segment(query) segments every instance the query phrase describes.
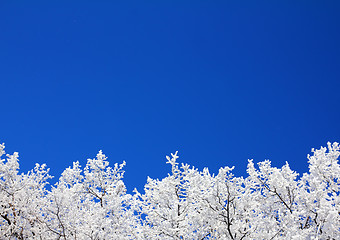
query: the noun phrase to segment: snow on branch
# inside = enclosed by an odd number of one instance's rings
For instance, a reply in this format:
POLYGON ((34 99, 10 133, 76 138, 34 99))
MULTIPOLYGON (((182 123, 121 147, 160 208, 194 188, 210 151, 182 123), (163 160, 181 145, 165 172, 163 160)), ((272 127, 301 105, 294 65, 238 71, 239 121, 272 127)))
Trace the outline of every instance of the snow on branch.
POLYGON ((312 154, 308 156, 309 172, 301 175, 291 169, 288 162, 280 168, 272 166, 269 159, 254 165, 253 160, 249 160, 246 177, 235 177, 232 172, 234 167, 221 167, 217 175, 212 175, 206 167, 201 171, 184 163, 178 164, 178 151, 166 157, 166 163, 171 165, 171 170, 167 177, 160 179, 148 178, 142 194, 135 190, 133 194, 128 194, 123 180, 125 162, 120 164, 116 163, 111 167, 107 157, 100 150, 95 159, 88 159, 85 167, 81 167, 79 162, 75 162, 62 173, 57 183, 46 189, 51 177, 45 164, 36 164, 33 170, 26 173, 19 173, 19 153, 5 154, 5 144, 0 144, 0 239, 149 239, 230 239, 234 240, 259 239, 339 239, 340 233, 340 166, 338 160, 340 153, 339 143, 328 143, 326 148, 312 149, 312 154))

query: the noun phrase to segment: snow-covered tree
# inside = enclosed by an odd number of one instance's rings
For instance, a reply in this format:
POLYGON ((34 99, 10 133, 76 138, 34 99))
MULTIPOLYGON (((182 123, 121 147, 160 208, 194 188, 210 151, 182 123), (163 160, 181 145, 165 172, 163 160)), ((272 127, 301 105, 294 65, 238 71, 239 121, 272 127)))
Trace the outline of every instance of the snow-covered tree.
POLYGON ((115 164, 113 168, 109 167, 109 163, 105 155, 100 151, 95 159, 89 159, 83 171, 78 162, 73 163, 73 167, 67 168, 62 174, 61 178, 46 196, 48 202, 45 222, 49 232, 48 236, 52 238, 71 239, 134 239, 138 234, 138 225, 133 210, 130 208, 132 196, 126 193, 126 189, 122 180, 123 176, 123 169, 125 162, 119 165, 115 164))
POLYGON ((338 143, 328 143, 327 147, 312 151, 312 155, 308 156, 309 164, 309 171, 301 176, 290 168, 288 162, 281 168, 273 167, 268 159, 256 165, 249 159, 246 177, 235 177, 232 172, 234 167, 221 167, 217 175, 211 174, 207 168, 200 170, 178 162, 178 152, 167 158, 167 162, 172 168, 167 177, 159 180, 148 178, 143 194, 135 190, 133 195, 127 194, 123 179, 125 162, 110 167, 106 156, 100 151, 94 159, 89 159, 83 169, 77 161, 64 171, 58 181, 47 189, 48 182, 51 177, 45 165, 36 164, 34 169, 25 174, 19 172, 18 153, 5 154, 4 144, 0 145, 0 239, 98 239, 230 239, 234 240, 249 239, 322 239, 326 240, 339 239, 340 233, 340 166, 338 162, 340 147, 338 143))
POLYGON ((45 204, 44 199, 47 193, 45 187, 48 182, 47 181, 50 177, 45 165, 36 164, 33 170, 32 170, 26 174, 19 174, 19 170, 18 153, 16 152, 12 155, 6 154, 7 159, 3 159, 1 158, 5 153, 4 148, 5 148, 3 143, 0 147, 0 216, 0 239, 32 239, 42 235, 44 228, 42 223, 45 204))

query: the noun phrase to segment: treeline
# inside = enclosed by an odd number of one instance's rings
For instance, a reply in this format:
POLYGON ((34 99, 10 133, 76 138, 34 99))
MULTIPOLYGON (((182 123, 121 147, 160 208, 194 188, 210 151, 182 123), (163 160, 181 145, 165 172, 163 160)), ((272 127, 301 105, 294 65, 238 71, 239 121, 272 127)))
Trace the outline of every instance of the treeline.
POLYGON ((257 239, 340 239, 340 167, 338 161, 340 150, 339 143, 328 143, 328 147, 324 147, 318 150, 312 150, 312 155, 308 156, 309 172, 300 176, 289 167, 288 163, 280 168, 273 167, 268 160, 255 164, 250 160, 247 169, 248 177, 235 177, 232 173, 233 168, 227 167, 220 168, 218 175, 211 175, 208 169, 199 170, 186 164, 179 164, 177 160, 177 152, 166 159, 172 170, 167 177, 161 180, 148 178, 143 194, 135 190, 133 194, 127 194, 123 179, 125 163, 110 166, 105 155, 100 150, 95 159, 89 159, 84 169, 76 162, 64 171, 56 184, 47 189, 48 182, 51 177, 45 165, 36 164, 35 168, 26 174, 19 172, 18 153, 5 155, 4 144, 0 145, 0 239, 72 239, 76 240, 129 239, 257 239))

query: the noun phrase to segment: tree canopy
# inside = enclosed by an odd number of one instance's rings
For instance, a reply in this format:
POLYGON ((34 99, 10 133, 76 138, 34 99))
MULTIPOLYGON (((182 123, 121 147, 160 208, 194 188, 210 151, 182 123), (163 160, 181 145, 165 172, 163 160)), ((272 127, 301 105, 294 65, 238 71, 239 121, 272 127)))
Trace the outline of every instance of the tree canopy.
POLYGON ((312 149, 312 154, 308 156, 309 172, 301 175, 291 169, 288 163, 280 168, 271 166, 271 162, 267 160, 256 164, 249 160, 246 177, 237 177, 232 174, 233 167, 221 167, 217 175, 211 174, 207 168, 201 171, 186 164, 178 162, 178 153, 165 157, 172 170, 164 179, 147 179, 143 193, 136 190, 131 194, 127 193, 123 180, 125 162, 110 166, 106 156, 100 151, 94 159, 88 159, 86 166, 81 168, 79 162, 75 162, 62 173, 58 181, 49 188, 49 169, 44 165, 36 164, 33 170, 26 173, 19 173, 18 153, 6 154, 4 144, 0 145, 0 239, 141 239, 230 239, 234 240, 249 239, 340 239, 340 166, 338 162, 340 147, 338 143, 328 143, 328 147, 323 147, 317 150, 312 149))

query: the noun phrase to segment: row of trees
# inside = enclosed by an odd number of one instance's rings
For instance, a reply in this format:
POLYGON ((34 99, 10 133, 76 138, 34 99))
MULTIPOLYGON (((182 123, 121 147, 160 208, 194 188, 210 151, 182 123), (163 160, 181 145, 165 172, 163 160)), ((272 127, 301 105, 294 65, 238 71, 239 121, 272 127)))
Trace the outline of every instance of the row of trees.
POLYGON ((125 186, 122 180, 124 163, 110 167, 105 155, 100 151, 95 159, 89 159, 84 169, 76 162, 64 171, 56 184, 47 189, 48 180, 51 178, 45 165, 36 164, 35 168, 26 174, 19 173, 18 152, 11 155, 4 153, 4 144, 0 145, 0 156, 7 156, 0 159, 0 239, 159 239, 331 239, 340 239, 340 167, 338 161, 340 150, 338 143, 329 144, 327 148, 312 151, 313 155, 309 156, 309 172, 299 177, 297 173, 290 169, 288 163, 281 168, 272 167, 269 160, 261 162, 256 166, 250 159, 247 170, 248 177, 235 177, 232 173, 233 168, 223 166, 217 175, 212 175, 206 167, 202 172, 186 164, 178 164, 177 152, 166 159, 171 166, 171 173, 162 180, 148 178, 143 194, 135 190, 133 194, 127 194, 125 186))

